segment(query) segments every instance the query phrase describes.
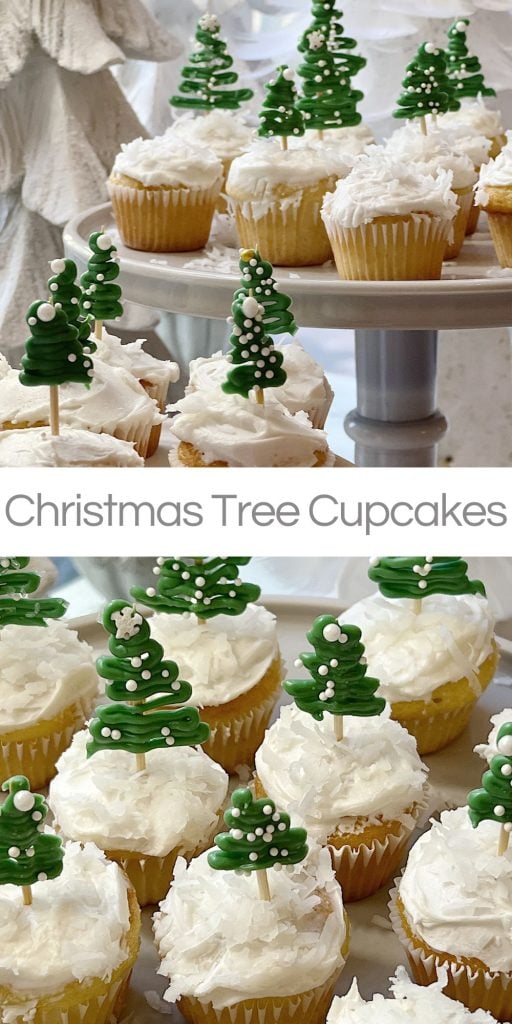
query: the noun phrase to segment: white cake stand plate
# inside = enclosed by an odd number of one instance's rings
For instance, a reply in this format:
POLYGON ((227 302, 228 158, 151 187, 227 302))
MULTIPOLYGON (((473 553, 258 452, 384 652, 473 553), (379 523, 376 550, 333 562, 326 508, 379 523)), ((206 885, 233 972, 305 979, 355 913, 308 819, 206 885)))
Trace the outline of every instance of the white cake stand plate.
MULTIPOLYGON (((437 330, 471 329, 506 326, 512 322, 512 272, 499 270, 489 234, 485 229, 466 240, 459 260, 445 263, 441 281, 411 282, 341 282, 333 264, 310 268, 276 268, 278 283, 293 298, 295 319, 303 327, 355 329, 356 345, 357 406, 346 418, 345 428, 355 442, 356 464, 363 466, 430 466, 436 463, 437 446, 448 424, 436 407, 437 330)), ((233 293, 239 282, 238 251, 219 244, 213 234, 207 249, 194 253, 158 254, 131 250, 118 243, 121 266, 120 281, 126 298, 139 304, 186 315, 222 319, 229 314, 233 293)), ((84 212, 68 224, 63 232, 65 252, 83 268, 88 261, 88 235, 102 226, 118 239, 110 205, 106 204, 84 212)))

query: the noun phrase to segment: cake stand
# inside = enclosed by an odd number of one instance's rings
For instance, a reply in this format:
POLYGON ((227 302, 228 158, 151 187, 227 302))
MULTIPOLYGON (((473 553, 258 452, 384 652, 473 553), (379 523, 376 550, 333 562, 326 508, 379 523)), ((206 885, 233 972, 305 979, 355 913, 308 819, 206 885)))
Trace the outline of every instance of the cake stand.
MULTIPOLYGON (((436 406, 437 343, 439 330, 503 327, 512 323, 512 272, 499 270, 489 234, 484 229, 466 240, 459 260, 444 264, 442 280, 422 282, 341 282, 332 264, 310 268, 276 268, 277 283, 293 298, 295 319, 301 327, 355 329, 357 390, 357 406, 346 417, 345 428, 355 443, 355 460, 359 466, 435 466, 438 443, 448 427, 445 418, 436 406)), ((233 292, 239 283, 238 252, 218 244, 214 234, 207 250, 194 253, 160 254, 133 251, 118 243, 123 291, 127 300, 169 312, 222 320, 229 314, 233 292)), ((118 238, 109 203, 86 211, 68 223, 63 233, 65 252, 83 268, 89 256, 87 240, 92 231, 101 228, 118 238)))

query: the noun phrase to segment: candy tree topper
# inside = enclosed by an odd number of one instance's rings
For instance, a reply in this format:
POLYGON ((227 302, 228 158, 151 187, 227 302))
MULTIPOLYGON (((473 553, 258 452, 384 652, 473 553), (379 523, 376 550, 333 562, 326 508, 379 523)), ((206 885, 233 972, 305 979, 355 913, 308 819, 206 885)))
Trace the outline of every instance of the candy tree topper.
POLYGON ((25 571, 31 559, 25 557, 0 557, 0 627, 7 625, 30 625, 47 627, 46 618, 56 619, 63 616, 67 608, 67 602, 59 598, 29 599, 25 595, 34 593, 40 585, 40 576, 32 571, 25 571))
POLYGON ((261 591, 257 585, 242 581, 239 576, 240 567, 251 562, 249 557, 179 559, 159 557, 153 571, 157 579, 156 587, 145 588, 133 587, 131 593, 135 600, 158 612, 173 614, 194 613, 202 622, 221 614, 235 616, 243 613, 249 604, 259 598, 261 591))
MULTIPOLYGON (((293 335, 299 330, 290 310, 292 300, 288 295, 278 290, 273 275, 273 268, 271 263, 261 257, 257 249, 239 249, 240 256, 239 265, 242 275, 239 289, 234 294, 234 300, 244 297, 253 296, 263 308, 262 321, 264 328, 272 334, 288 333, 293 335)), ((229 318, 228 323, 234 322, 229 318)))
POLYGON ((476 828, 482 821, 489 820, 498 822, 501 826, 498 843, 498 854, 503 855, 507 850, 512 830, 512 721, 502 725, 497 735, 497 746, 498 754, 490 761, 490 768, 482 775, 482 788, 471 791, 468 796, 469 815, 472 825, 476 828))
POLYGON ((282 149, 287 149, 287 137, 292 136, 300 137, 305 134, 304 119, 300 111, 297 107, 298 94, 294 83, 294 71, 285 65, 281 65, 277 70, 275 75, 265 86, 266 95, 259 116, 260 124, 258 135, 264 137, 280 137, 282 149))
POLYGON ((51 433, 56 436, 59 434, 59 385, 66 383, 82 383, 89 389, 94 372, 91 357, 85 354, 76 328, 68 322, 66 315, 60 304, 42 301, 34 301, 28 311, 25 319, 32 333, 25 344, 25 353, 22 358, 19 379, 21 384, 28 387, 48 386, 50 390, 50 419, 51 433))
POLYGON ((233 59, 227 51, 227 45, 220 35, 220 24, 216 16, 206 12, 198 21, 195 36, 195 48, 181 72, 181 81, 178 87, 179 94, 171 97, 169 102, 173 107, 208 111, 214 109, 222 109, 235 110, 240 108, 241 104, 250 100, 254 94, 250 88, 229 88, 238 82, 238 75, 233 68, 233 59))
POLYGON ((459 109, 460 104, 455 97, 454 83, 448 78, 446 53, 430 42, 422 43, 413 60, 407 65, 405 77, 402 83, 403 91, 397 102, 397 109, 394 113, 393 117, 412 119, 419 118, 422 131, 427 134, 426 114, 436 115, 459 109))
POLYGON ((480 580, 469 580, 467 573, 468 567, 467 562, 458 557, 443 556, 437 557, 428 556, 414 557, 393 557, 371 558, 368 573, 369 578, 378 585, 380 591, 386 598, 412 598, 415 603, 412 609, 418 614, 421 610, 421 599, 435 594, 457 595, 468 594, 478 594, 485 597, 485 586, 480 580))
POLYGON ((115 244, 108 234, 102 230, 93 232, 89 237, 89 246, 92 252, 88 262, 88 268, 81 278, 83 293, 81 299, 81 310, 84 316, 93 316, 95 320, 95 336, 101 340, 103 321, 118 319, 123 315, 123 307, 120 300, 122 293, 120 286, 114 283, 118 277, 120 272, 115 244))
POLYGON ((109 644, 110 656, 102 656, 97 661, 98 674, 109 681, 105 691, 113 703, 99 707, 89 725, 91 738, 87 745, 88 757, 104 749, 121 749, 135 754, 137 771, 146 767, 145 754, 151 750, 173 746, 191 746, 204 743, 209 738, 209 727, 201 721, 197 709, 193 707, 182 707, 176 710, 169 710, 169 704, 184 704, 193 694, 189 683, 178 679, 178 667, 172 660, 165 660, 162 646, 151 637, 149 623, 133 606, 122 600, 115 600, 106 607, 102 622, 110 637, 109 644))
POLYGON ((453 23, 448 32, 448 46, 446 52, 448 74, 453 83, 456 98, 487 96, 496 96, 495 90, 486 86, 480 62, 478 57, 468 51, 466 32, 470 19, 462 18, 453 23))
POLYGON ((363 93, 352 88, 350 77, 337 62, 331 50, 328 33, 319 29, 305 32, 300 41, 299 46, 305 58, 296 71, 303 81, 303 95, 296 104, 306 120, 306 128, 317 129, 321 138, 325 129, 329 129, 354 126, 361 122, 361 115, 356 111, 357 104, 363 97, 363 93))
POLYGON ((239 873, 257 873, 260 897, 268 901, 271 897, 267 873, 268 868, 280 869, 284 866, 291 866, 304 860, 308 852, 306 831, 302 828, 290 827, 289 815, 277 811, 274 802, 268 798, 255 799, 250 789, 243 788, 233 791, 230 805, 223 818, 230 831, 218 834, 214 840, 216 848, 208 853, 209 866, 217 870, 233 870, 239 873))
POLYGON ((360 630, 357 626, 341 624, 340 620, 330 615, 322 615, 315 620, 306 637, 315 651, 301 654, 295 663, 297 667, 304 666, 310 673, 311 679, 284 681, 283 688, 293 697, 298 708, 318 720, 322 720, 326 712, 332 715, 336 740, 343 739, 343 716, 373 717, 382 713, 386 705, 385 699, 375 696, 379 683, 377 679, 366 676, 367 670, 360 630))
POLYGON ((77 268, 73 260, 65 258, 56 258, 50 262, 50 268, 53 276, 49 278, 48 284, 51 300, 54 305, 60 304, 69 322, 78 331, 78 339, 86 352, 90 354, 96 352, 96 345, 90 336, 91 330, 91 317, 80 317, 80 301, 82 297, 82 289, 76 284, 77 268))
POLYGON ((265 309, 253 295, 235 298, 231 307, 232 313, 232 329, 230 339, 231 349, 227 356, 228 361, 234 364, 227 374, 222 390, 228 394, 236 394, 247 398, 254 388, 258 404, 264 404, 264 389, 283 386, 288 376, 282 366, 284 354, 275 348, 271 337, 266 334, 263 320, 265 309))
MULTIPOLYGON (((367 63, 364 57, 351 53, 357 46, 357 41, 345 35, 341 21, 343 14, 336 6, 336 0, 313 0, 312 7, 313 20, 306 32, 306 38, 312 32, 318 31, 327 38, 329 49, 335 60, 342 69, 345 75, 352 77, 358 73, 367 63)), ((305 52, 304 36, 299 42, 298 47, 299 51, 305 52)))
POLYGON ((32 902, 31 886, 37 882, 56 878, 61 874, 63 865, 63 851, 61 839, 53 833, 44 833, 44 822, 49 808, 41 795, 31 793, 28 779, 23 776, 14 776, 3 783, 1 789, 8 794, 4 802, 0 807, 0 885, 9 884, 21 886, 24 904, 29 906, 32 902))

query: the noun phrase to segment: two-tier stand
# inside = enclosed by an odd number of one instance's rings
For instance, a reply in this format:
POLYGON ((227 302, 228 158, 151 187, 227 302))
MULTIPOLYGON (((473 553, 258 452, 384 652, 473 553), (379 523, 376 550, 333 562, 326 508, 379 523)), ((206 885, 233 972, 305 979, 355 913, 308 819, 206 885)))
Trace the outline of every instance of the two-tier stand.
MULTIPOLYGON (((512 272, 499 272, 489 234, 485 230, 466 240, 459 260, 445 264, 443 280, 430 282, 342 282, 333 266, 314 268, 276 268, 277 283, 293 298, 295 319, 300 326, 355 330, 357 391, 357 406, 345 418, 346 431, 355 442, 355 460, 359 466, 435 466, 437 446, 447 427, 446 419, 436 406, 437 343, 439 330, 503 327, 512 324, 512 272)), ((210 259, 211 269, 204 269, 205 252, 181 254, 152 254, 130 250, 118 244, 124 298, 136 303, 169 312, 222 320, 229 314, 233 292, 238 285, 237 254, 233 249, 233 272, 217 271, 215 261, 210 259)), ((65 252, 83 268, 89 256, 87 238, 100 227, 117 237, 109 204, 84 212, 64 228, 65 252)))

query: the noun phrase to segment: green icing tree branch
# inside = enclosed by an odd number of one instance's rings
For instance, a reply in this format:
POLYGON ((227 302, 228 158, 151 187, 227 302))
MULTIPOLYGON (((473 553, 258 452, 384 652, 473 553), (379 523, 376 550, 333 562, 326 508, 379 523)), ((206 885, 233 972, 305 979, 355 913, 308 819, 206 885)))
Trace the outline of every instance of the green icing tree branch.
POLYGON ((253 91, 248 88, 229 88, 238 82, 238 74, 232 69, 233 59, 227 52, 227 44, 220 36, 220 23, 214 14, 206 13, 198 21, 195 36, 196 44, 187 64, 183 67, 177 95, 172 96, 169 102, 177 108, 204 110, 222 109, 235 110, 253 97, 253 91))

